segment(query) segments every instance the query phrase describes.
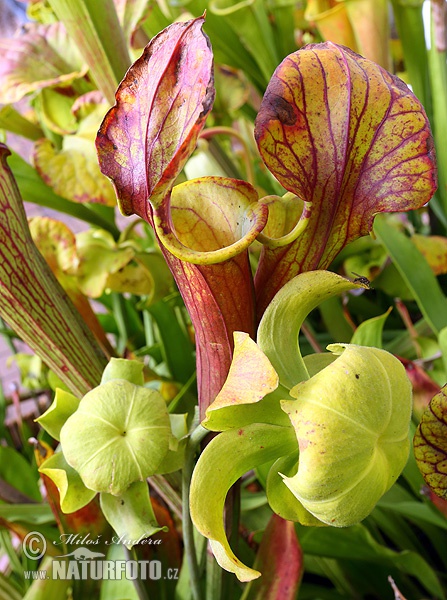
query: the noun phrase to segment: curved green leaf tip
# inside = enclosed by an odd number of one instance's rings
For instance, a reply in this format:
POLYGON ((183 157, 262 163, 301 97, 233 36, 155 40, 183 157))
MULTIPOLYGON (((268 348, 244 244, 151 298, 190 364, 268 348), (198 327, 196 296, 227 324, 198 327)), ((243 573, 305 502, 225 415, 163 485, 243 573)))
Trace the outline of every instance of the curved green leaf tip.
POLYGON ((64 455, 69 465, 77 471, 86 487, 96 491, 121 496, 134 481, 143 481, 149 476, 154 474, 168 451, 171 434, 170 422, 165 402, 158 392, 141 387, 122 379, 113 379, 90 391, 81 401, 77 410, 68 419, 61 430, 61 443, 64 455))

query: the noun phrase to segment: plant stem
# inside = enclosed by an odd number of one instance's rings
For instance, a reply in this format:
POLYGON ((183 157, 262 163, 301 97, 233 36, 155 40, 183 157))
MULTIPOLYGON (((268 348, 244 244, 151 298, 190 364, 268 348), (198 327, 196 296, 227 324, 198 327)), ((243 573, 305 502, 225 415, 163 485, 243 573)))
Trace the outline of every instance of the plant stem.
POLYGON ((182 503, 183 525, 183 536, 185 548, 185 553, 189 570, 191 586, 192 596, 194 600, 202 600, 202 594, 200 582, 200 573, 195 546, 194 535, 194 529, 190 514, 189 505, 189 498, 192 472, 194 468, 196 452, 200 443, 209 432, 199 424, 193 431, 188 441, 185 453, 185 461, 182 473, 182 503))
POLYGON ((204 130, 199 137, 202 139, 207 139, 217 135, 228 135, 234 137, 241 143, 243 150, 243 155, 242 155, 246 171, 247 181, 253 185, 255 184, 255 176, 254 171, 250 157, 250 151, 247 143, 243 136, 236 130, 231 127, 212 127, 204 130))
MULTIPOLYGON (((149 597, 140 578, 133 579, 134 587, 139 600, 149 600, 149 597)), ((134 547, 130 550, 124 546, 124 552, 126 560, 138 560, 134 547)))
POLYGON ((182 503, 179 494, 170 484, 163 475, 154 475, 149 478, 149 482, 152 487, 160 496, 181 521, 182 517, 182 503))
POLYGON ((112 293, 113 311, 114 316, 118 330, 117 351, 118 355, 121 355, 125 350, 128 338, 128 332, 126 323, 125 314, 124 298, 117 292, 112 293))
POLYGON ((229 178, 242 179, 241 175, 238 168, 234 164, 228 157, 220 145, 214 138, 209 140, 209 149, 210 153, 220 166, 229 178))

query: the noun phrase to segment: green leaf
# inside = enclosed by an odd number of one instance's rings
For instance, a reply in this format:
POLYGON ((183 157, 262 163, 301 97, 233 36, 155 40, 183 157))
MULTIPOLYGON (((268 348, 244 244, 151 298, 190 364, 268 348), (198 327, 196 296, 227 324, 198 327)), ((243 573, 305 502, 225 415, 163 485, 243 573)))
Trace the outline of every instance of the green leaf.
POLYGON ((5 105, 0 108, 0 129, 4 129, 9 132, 14 133, 31 140, 35 141, 44 135, 40 127, 24 117, 10 105, 5 105))
POLYGON ((70 416, 76 411, 79 405, 80 399, 68 392, 57 388, 54 400, 50 407, 39 417, 35 420, 55 439, 60 441, 60 434, 62 427, 70 416))
POLYGON ((37 485, 38 479, 36 471, 20 453, 11 447, 0 446, 0 479, 5 481, 26 496, 38 503, 41 499, 41 494, 37 485))
POLYGON ((332 557, 338 559, 347 559, 355 561, 367 561, 373 564, 383 565, 389 568, 396 567, 403 572, 416 577, 427 590, 436 597, 445 598, 441 584, 434 570, 420 555, 409 551, 397 552, 379 544, 362 524, 347 528, 334 530, 330 528, 308 528, 297 525, 297 531, 304 554, 332 557))
POLYGON ((148 311, 155 321, 162 344, 162 354, 165 361, 174 380, 183 383, 187 382, 195 370, 195 361, 193 351, 193 346, 186 332, 179 321, 175 308, 168 301, 161 300, 148 307, 148 311))
POLYGON ((44 572, 48 573, 47 578, 37 580, 32 583, 23 597, 23 600, 60 600, 67 597, 72 586, 72 582, 69 578, 65 579, 60 579, 51 577, 52 559, 51 557, 45 557, 39 566, 44 572))
POLYGON ((209 539, 215 558, 222 568, 234 573, 240 581, 249 581, 258 577, 260 573, 244 565, 233 553, 227 541, 223 523, 223 514, 225 499, 228 491, 235 481, 247 471, 259 465, 296 450, 296 441, 291 429, 272 425, 254 424, 244 428, 226 431, 214 438, 206 447, 195 467, 191 483, 190 500, 190 509, 193 522, 200 533, 209 539))
POLYGON ((117 496, 105 493, 100 493, 100 500, 101 508, 106 518, 118 535, 122 539, 122 543, 129 549, 140 541, 160 531, 167 531, 167 527, 160 527, 157 522, 154 514, 149 495, 148 486, 146 481, 133 483, 125 492, 117 496))
POLYGON ((226 0, 213 0, 209 5, 209 10, 232 27, 240 39, 245 48, 256 61, 259 70, 267 82, 281 58, 278 54, 273 35, 273 30, 270 21, 266 3, 262 0, 244 0, 240 1, 226 0))
POLYGON ((50 456, 40 467, 39 471, 50 478, 54 482, 58 489, 60 496, 60 507, 64 513, 72 513, 78 511, 89 503, 95 497, 96 492, 85 487, 80 476, 66 461, 61 451, 50 456))
POLYGON ((380 316, 369 319, 360 324, 356 330, 351 340, 351 344, 380 348, 382 348, 382 336, 383 328, 387 318, 392 310, 391 306, 387 312, 380 316))
MULTIPOLYGON (((124 573, 120 579, 102 579, 101 588, 99 600, 140 600, 134 581, 126 578, 124 573)), ((107 560, 115 561, 120 560, 126 560, 126 556, 123 547, 118 544, 112 544, 107 554, 107 560)))
POLYGON ((424 317, 434 333, 439 333, 447 324, 447 300, 440 287, 436 278, 426 260, 410 239, 387 222, 385 216, 377 216, 373 230, 390 255, 396 267, 413 294, 424 317))
POLYGON ((387 501, 385 497, 379 501, 378 506, 389 509, 395 513, 402 515, 411 521, 419 525, 426 523, 433 525, 441 529, 447 530, 447 519, 441 515, 438 511, 433 510, 429 505, 421 502, 412 501, 398 502, 387 501))
POLYGON ((70 37, 75 43, 77 48, 84 58, 90 69, 91 75, 109 103, 113 105, 115 89, 125 73, 131 62, 126 45, 123 31, 119 23, 113 0, 96 0, 92 3, 88 0, 49 0, 49 4, 65 27, 70 37))
POLYGON ((0 504, 0 517, 11 523, 21 522, 33 525, 41 525, 54 523, 54 516, 49 505, 50 504, 36 504, 0 504))
POLYGON ((120 495, 135 481, 143 481, 155 472, 168 450, 171 433, 170 423, 165 401, 159 393, 153 390, 137 386, 124 380, 114 379, 97 387, 83 397, 76 412, 67 421, 61 431, 62 450, 67 461, 80 475, 86 487, 96 491, 120 495))

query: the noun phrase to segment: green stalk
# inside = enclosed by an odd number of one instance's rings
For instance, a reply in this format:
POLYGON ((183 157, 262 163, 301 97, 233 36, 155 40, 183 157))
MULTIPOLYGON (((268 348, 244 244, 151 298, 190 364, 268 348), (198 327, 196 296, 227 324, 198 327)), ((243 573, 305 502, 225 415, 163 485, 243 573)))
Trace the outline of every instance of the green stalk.
POLYGON ((192 473, 194 469, 196 452, 201 442, 209 432, 199 424, 194 430, 189 438, 185 453, 185 461, 182 473, 182 503, 183 525, 183 538, 185 547, 185 551, 190 577, 191 588, 193 600, 202 600, 202 593, 200 579, 200 574, 194 538, 194 527, 190 516, 189 499, 192 473))
POLYGON ((0 128, 34 141, 44 136, 42 130, 42 129, 24 117, 10 105, 4 105, 0 110, 0 128))
POLYGON ((413 91, 423 105, 430 119, 431 116, 431 105, 430 86, 428 70, 428 62, 423 18, 422 11, 423 0, 419 0, 416 6, 413 0, 411 4, 398 0, 391 0, 394 14, 397 31, 402 44, 404 55, 405 66, 413 91))
POLYGON ((447 146, 445 142, 447 135, 447 82, 446 51, 445 44, 441 44, 440 40, 445 34, 444 23, 435 18, 437 11, 443 11, 444 3, 432 2, 431 31, 431 47, 429 51, 429 67, 433 106, 433 125, 438 167, 438 187, 437 196, 440 204, 430 203, 443 224, 447 229, 447 146))
POLYGON ((216 160, 219 165, 223 170, 227 176, 232 178, 239 179, 243 179, 239 170, 229 158, 225 152, 222 148, 218 141, 213 138, 209 140, 209 151, 212 157, 216 160))
POLYGON ((126 347, 128 339, 129 339, 127 325, 125 317, 125 301, 123 297, 120 293, 112 292, 112 298, 113 312, 118 331, 117 350, 118 355, 122 355, 126 347))
POLYGON ((50 5, 60 21, 62 21, 69 35, 74 41, 90 69, 93 78, 109 103, 113 105, 115 98, 115 91, 131 62, 127 48, 123 31, 120 25, 113 0, 49 0, 50 5))

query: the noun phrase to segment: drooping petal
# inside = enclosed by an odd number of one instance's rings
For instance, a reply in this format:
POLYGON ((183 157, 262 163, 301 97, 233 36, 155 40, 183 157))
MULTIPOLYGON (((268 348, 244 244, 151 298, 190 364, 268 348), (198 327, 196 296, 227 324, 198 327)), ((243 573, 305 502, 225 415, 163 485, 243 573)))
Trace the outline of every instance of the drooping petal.
POLYGON ((279 406, 279 400, 287 396, 287 392, 272 394, 277 388, 279 381, 278 375, 265 355, 247 333, 239 332, 234 332, 234 353, 228 376, 222 388, 214 401, 206 411, 206 417, 202 422, 203 426, 214 431, 223 431, 228 429, 241 427, 254 422, 267 422, 272 424, 287 425, 279 406))
POLYGON ((309 378, 309 374, 302 358, 298 343, 299 331, 308 314, 322 302, 332 297, 352 289, 365 287, 361 284, 352 282, 330 271, 311 271, 297 276, 281 288, 272 301, 265 312, 258 329, 257 340, 259 346, 268 358, 279 376, 280 383, 289 390, 298 383, 309 378))
POLYGON ((209 539, 215 557, 220 566, 226 570, 235 573, 240 581, 250 581, 260 576, 259 572, 244 565, 232 552, 227 539, 223 523, 223 514, 225 499, 228 491, 235 481, 248 470, 255 466, 275 459, 296 449, 296 442, 292 428, 265 424, 253 424, 241 429, 233 429, 220 434, 209 443, 201 455, 193 473, 190 496, 190 510, 192 519, 197 529, 209 539))
POLYGON ((288 414, 296 433, 299 446, 298 473, 292 477, 285 477, 284 482, 305 508, 321 521, 333 526, 344 527, 360 522, 371 512, 377 502, 396 480, 406 463, 409 451, 409 428, 412 404, 411 385, 400 362, 395 357, 383 350, 346 344, 333 344, 327 348, 340 356, 331 364, 310 379, 297 385, 290 393, 296 400, 283 402, 283 408, 288 414))
POLYGON ((96 491, 89 489, 84 485, 80 476, 66 461, 61 451, 54 454, 43 463, 39 469, 40 473, 48 477, 58 488, 60 499, 60 506, 63 513, 72 513, 81 509, 91 502, 96 495, 96 491))
POLYGON ((100 505, 105 517, 122 540, 123 545, 130 549, 140 540, 144 539, 160 531, 167 531, 167 527, 162 527, 158 525, 152 506, 149 494, 148 486, 146 481, 135 482, 124 492, 119 496, 115 496, 105 493, 100 493, 100 505))
POLYGON ((363 58, 346 48, 329 43, 310 45, 287 57, 276 70, 266 91, 256 123, 255 134, 261 155, 267 166, 284 187, 306 202, 309 222, 305 231, 293 244, 277 249, 265 249, 255 279, 260 316, 276 292, 284 283, 301 271, 327 267, 345 244, 371 231, 374 215, 381 212, 405 211, 423 206, 432 196, 436 188, 436 172, 433 142, 427 117, 421 104, 403 82, 374 63, 363 58))
POLYGON ((55 397, 50 407, 39 417, 36 420, 53 438, 59 441, 60 439, 60 432, 67 419, 77 410, 80 400, 68 392, 58 388, 56 392, 55 397))

